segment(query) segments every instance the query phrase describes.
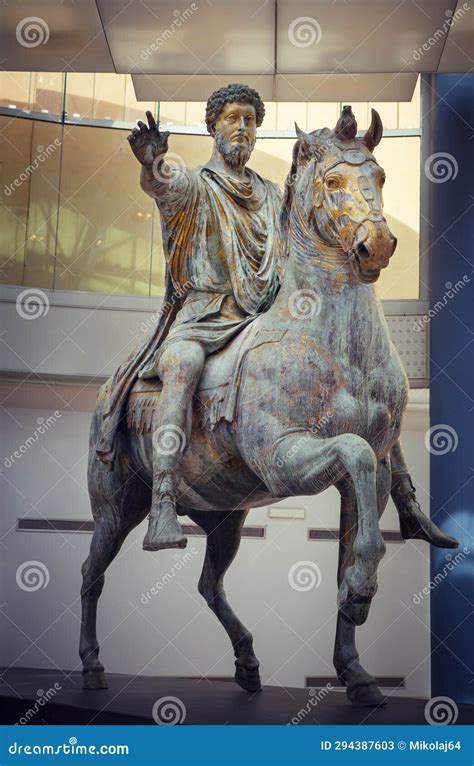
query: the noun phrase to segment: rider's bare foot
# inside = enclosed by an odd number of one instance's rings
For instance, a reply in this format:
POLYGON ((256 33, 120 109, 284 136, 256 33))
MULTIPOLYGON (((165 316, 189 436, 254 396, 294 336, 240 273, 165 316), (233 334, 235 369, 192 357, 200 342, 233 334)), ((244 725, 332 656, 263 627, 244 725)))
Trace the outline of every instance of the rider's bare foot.
POLYGON ((157 508, 153 508, 148 516, 149 522, 148 530, 143 542, 143 549, 149 551, 156 551, 169 548, 185 548, 187 544, 187 539, 184 535, 180 524, 176 516, 176 509, 174 503, 168 499, 164 499, 157 508))

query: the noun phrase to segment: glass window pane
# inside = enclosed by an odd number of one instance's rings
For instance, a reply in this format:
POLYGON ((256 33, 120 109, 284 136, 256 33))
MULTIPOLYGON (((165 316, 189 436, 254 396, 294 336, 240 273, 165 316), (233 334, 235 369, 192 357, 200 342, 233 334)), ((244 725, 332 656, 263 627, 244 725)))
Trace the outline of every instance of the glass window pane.
POLYGON ((8 108, 25 109, 29 109, 30 103, 30 91, 31 73, 27 72, 12 72, 0 71, 0 106, 8 108))
POLYGON ((421 105, 420 101, 421 79, 419 76, 417 82, 411 102, 399 102, 399 123, 398 127, 403 129, 416 128, 420 128, 420 117, 421 105))
POLYGON ((420 153, 421 143, 419 137, 391 137, 383 140, 375 151, 377 160, 385 169, 387 178, 384 188, 384 208, 389 226, 399 241, 389 267, 383 270, 376 286, 377 293, 383 299, 419 299, 419 268, 420 258, 419 235, 420 209, 420 153))
POLYGON ((118 120, 133 122, 139 119, 144 119, 146 110, 151 110, 155 115, 156 107, 156 102, 138 102, 136 99, 131 76, 108 73, 100 74, 72 73, 67 75, 67 112, 69 117, 74 117, 118 120))
POLYGON ((139 164, 133 156, 126 137, 127 131, 93 127, 70 126, 65 129, 61 180, 61 195, 54 289, 101 291, 140 295, 149 295, 152 216, 152 201, 141 189, 139 183, 139 164))
POLYGON ((63 126, 46 122, 32 121, 31 164, 38 167, 31 176, 29 194, 29 208, 27 224, 23 284, 30 286, 49 288, 53 287, 57 228, 57 221, 63 126))
POLYGON ((33 111, 54 114, 61 114, 62 112, 64 85, 64 74, 52 72, 44 73, 32 73, 31 78, 30 106, 28 107, 33 111))
POLYGON ((61 114, 62 110, 64 85, 64 73, 46 72, 2 72, 0 74, 0 106, 54 114, 61 114))
POLYGON ((130 75, 126 75, 125 86, 125 101, 124 120, 128 122, 133 122, 140 119, 146 122, 146 111, 149 110, 156 118, 156 102, 137 101, 133 85, 132 79, 130 75))
POLYGON ((296 121, 301 129, 307 131, 307 103, 289 103, 281 102, 277 104, 277 130, 293 130, 295 122, 296 121))
POLYGON ((22 285, 29 196, 29 178, 24 175, 30 160, 30 150, 33 125, 32 121, 0 116, 0 169, 1 191, 0 218, 0 253, 1 261, 0 265, 1 283, 22 285))
POLYGON ((66 110, 69 117, 92 118, 94 113, 94 83, 95 75, 92 73, 68 73, 66 84, 66 110))

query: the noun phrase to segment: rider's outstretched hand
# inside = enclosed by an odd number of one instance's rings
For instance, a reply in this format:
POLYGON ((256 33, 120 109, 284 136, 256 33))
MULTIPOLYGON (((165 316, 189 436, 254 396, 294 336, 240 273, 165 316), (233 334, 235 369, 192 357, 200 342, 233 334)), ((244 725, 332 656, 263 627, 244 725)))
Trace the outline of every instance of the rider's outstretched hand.
POLYGON ((138 121, 137 125, 127 137, 134 154, 141 164, 146 165, 152 165, 155 158, 164 155, 168 149, 168 143, 169 131, 160 132, 153 116, 151 112, 147 110, 146 114, 148 122, 148 127, 143 121, 138 121))

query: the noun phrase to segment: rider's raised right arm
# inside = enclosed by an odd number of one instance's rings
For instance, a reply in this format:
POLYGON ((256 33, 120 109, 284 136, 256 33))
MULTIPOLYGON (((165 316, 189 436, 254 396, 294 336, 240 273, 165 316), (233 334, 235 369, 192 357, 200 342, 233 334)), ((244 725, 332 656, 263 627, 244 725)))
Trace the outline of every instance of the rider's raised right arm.
POLYGON ((150 196, 155 199, 160 209, 171 214, 185 201, 190 184, 190 175, 184 166, 174 164, 171 161, 167 162, 166 156, 155 159, 154 164, 148 165, 142 165, 141 171, 140 182, 141 188, 150 196))

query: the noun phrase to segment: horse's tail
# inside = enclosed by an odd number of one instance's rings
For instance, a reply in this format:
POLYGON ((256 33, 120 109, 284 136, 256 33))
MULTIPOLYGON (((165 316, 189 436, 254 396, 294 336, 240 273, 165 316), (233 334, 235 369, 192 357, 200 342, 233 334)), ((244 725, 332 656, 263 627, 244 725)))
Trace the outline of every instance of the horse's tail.
POLYGON ((100 438, 101 430, 108 400, 106 389, 107 383, 104 383, 99 390, 92 416, 89 435, 89 448, 87 477, 89 494, 91 501, 93 515, 96 515, 94 508, 98 505, 93 501, 107 491, 105 485, 109 483, 108 478, 111 473, 110 469, 99 457, 97 453, 97 445, 100 438))

